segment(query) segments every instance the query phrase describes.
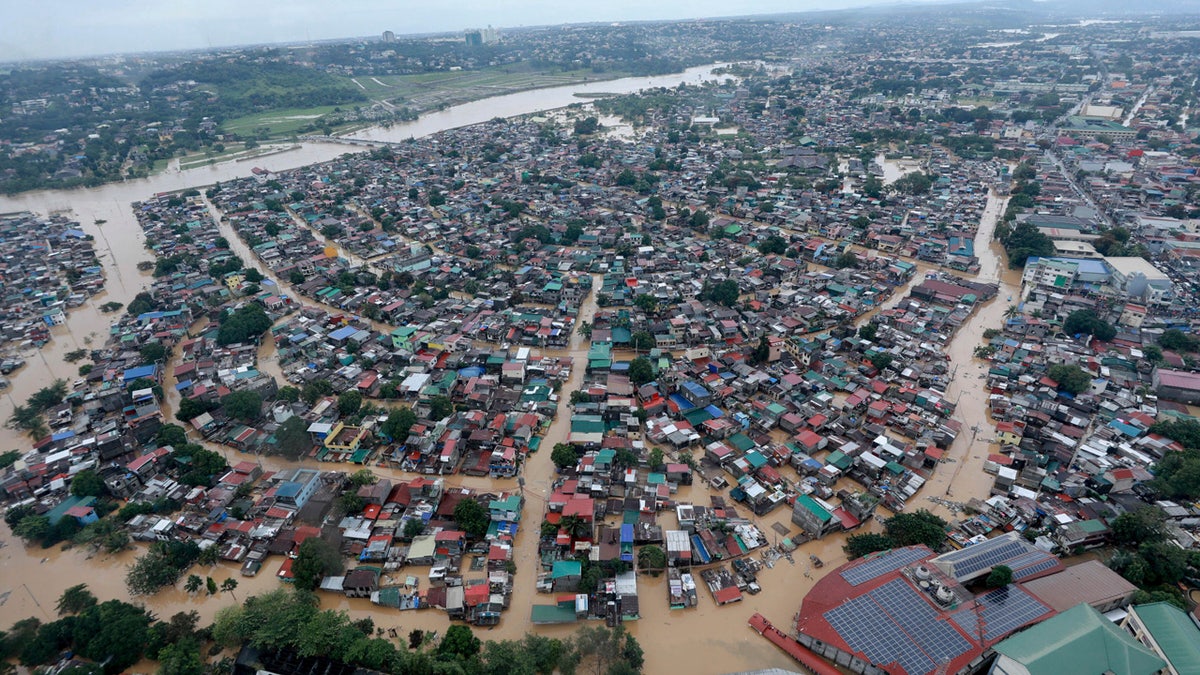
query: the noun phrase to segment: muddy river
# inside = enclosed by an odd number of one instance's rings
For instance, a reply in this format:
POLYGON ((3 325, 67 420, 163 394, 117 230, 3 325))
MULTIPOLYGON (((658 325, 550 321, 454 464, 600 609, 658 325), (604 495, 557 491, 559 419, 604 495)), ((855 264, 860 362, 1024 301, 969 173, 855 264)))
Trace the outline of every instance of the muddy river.
MULTIPOLYGON (((759 575, 764 592, 725 607, 717 607, 701 583, 699 608, 669 610, 665 578, 642 577, 638 582, 642 619, 627 625, 646 650, 646 672, 719 673, 773 667, 796 669, 789 659, 746 626, 747 617, 758 611, 781 627, 789 623, 816 578, 845 561, 840 535, 805 544, 794 556, 794 565, 782 559, 759 575), (807 556, 814 553, 826 563, 822 570, 813 570, 807 556)), ((72 312, 66 325, 55 328, 55 339, 40 351, 25 354, 28 365, 10 378, 14 384, 0 402, 0 417, 8 418, 14 404, 56 377, 74 380, 78 367, 61 360, 64 352, 103 343, 110 319, 95 308, 110 300, 127 303, 150 279, 136 265, 149 257, 128 203, 159 192, 245 176, 254 163, 231 163, 85 190, 34 193, 0 199, 0 212, 23 210, 38 212, 69 211, 95 239, 108 275, 107 291, 72 312)), ((999 246, 991 243, 991 235, 1004 202, 992 195, 975 246, 982 263, 981 280, 1001 282, 999 295, 970 318, 947 348, 958 370, 947 394, 959 404, 956 415, 966 430, 949 452, 949 460, 912 507, 933 507, 925 497, 949 495, 959 501, 986 494, 992 480, 980 471, 993 433, 985 412, 986 395, 980 380, 986 366, 971 357, 985 327, 999 325, 1010 294, 1016 296, 1020 276, 1006 269, 999 246), (973 440, 972 425, 981 429, 973 440)), ((109 556, 83 551, 26 547, 0 522, 0 627, 30 615, 52 618, 56 599, 66 587, 85 581, 100 599, 129 599, 123 577, 137 550, 109 556)), ((553 636, 568 636, 576 626, 534 627, 529 622, 529 606, 552 598, 535 592, 537 531, 554 472, 548 450, 532 456, 524 470, 527 503, 514 554, 518 569, 511 607, 498 626, 478 632, 485 639, 516 638, 530 630, 553 636)), ((506 115, 527 113, 579 102, 570 95, 579 90, 629 91, 646 86, 667 86, 711 75, 711 67, 667 78, 638 78, 574 87, 539 90, 457 107, 407 125, 361 133, 362 137, 398 139, 506 115)), ((133 599, 165 618, 178 611, 197 610, 206 621, 220 608, 276 586, 277 558, 255 578, 240 577, 237 566, 226 564, 192 571, 220 582, 231 575, 240 583, 234 593, 189 596, 180 589, 167 589, 151 597, 133 599)), ((396 627, 401 636, 414 627, 443 632, 450 624, 443 612, 382 610, 365 601, 322 594, 322 606, 373 618, 379 627, 396 627)), ((277 170, 333 158, 345 149, 331 144, 313 144, 254 162, 277 170)), ((581 385, 588 343, 576 333, 568 349, 549 353, 575 359, 564 393, 581 385)), ((542 447, 549 448, 565 439, 569 428, 568 398, 565 394, 542 447)), ((516 491, 516 481, 450 476, 446 485, 516 491)), ((776 522, 794 534, 787 509, 779 509, 756 522, 774 543, 776 522)), ((708 503, 708 487, 701 484, 680 488, 677 500, 708 503)), ((282 378, 269 340, 260 351, 260 369, 282 378)), ((5 429, 0 430, 0 448, 27 448, 28 441, 5 429)), ((590 321, 597 310, 593 292, 580 307, 579 320, 590 321)), ((260 459, 266 469, 295 466, 273 458, 260 459)), ((234 461, 247 458, 223 446, 212 446, 234 461)), ((378 474, 404 480, 403 473, 374 466, 378 474)), ((674 515, 664 514, 660 521, 665 529, 676 527, 674 515)), ((164 405, 168 413, 178 402, 171 395, 164 405)), ((266 273, 244 250, 242 258, 266 273)), ((236 248, 243 248, 237 238, 223 232, 236 248)))

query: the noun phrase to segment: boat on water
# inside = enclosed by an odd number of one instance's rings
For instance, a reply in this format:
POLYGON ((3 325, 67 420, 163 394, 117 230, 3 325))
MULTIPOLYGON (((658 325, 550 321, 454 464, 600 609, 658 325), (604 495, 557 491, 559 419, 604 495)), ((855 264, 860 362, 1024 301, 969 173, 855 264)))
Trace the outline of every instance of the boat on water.
POLYGON ((814 554, 810 554, 809 558, 814 567, 819 568, 823 567, 823 561, 818 557, 814 554))

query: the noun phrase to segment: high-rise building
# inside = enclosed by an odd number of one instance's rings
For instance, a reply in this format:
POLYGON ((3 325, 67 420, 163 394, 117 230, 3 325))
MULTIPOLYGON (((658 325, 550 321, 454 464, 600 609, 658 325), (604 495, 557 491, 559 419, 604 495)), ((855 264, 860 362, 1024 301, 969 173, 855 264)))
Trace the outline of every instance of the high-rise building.
POLYGON ((388 30, 382 33, 382 42, 387 43, 394 43, 396 40, 395 35, 393 31, 388 30))

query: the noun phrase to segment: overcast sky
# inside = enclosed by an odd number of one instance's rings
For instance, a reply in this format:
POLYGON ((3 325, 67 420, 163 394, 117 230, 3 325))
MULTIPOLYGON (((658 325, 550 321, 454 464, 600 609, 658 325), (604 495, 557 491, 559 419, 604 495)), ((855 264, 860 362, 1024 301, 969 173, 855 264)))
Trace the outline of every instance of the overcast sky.
POLYGON ((450 31, 492 25, 498 28, 578 22, 696 18, 826 9, 882 4, 883 0, 389 0, 1 0, 0 5, 0 62, 20 60, 186 49, 378 35, 387 30, 402 34, 450 31))

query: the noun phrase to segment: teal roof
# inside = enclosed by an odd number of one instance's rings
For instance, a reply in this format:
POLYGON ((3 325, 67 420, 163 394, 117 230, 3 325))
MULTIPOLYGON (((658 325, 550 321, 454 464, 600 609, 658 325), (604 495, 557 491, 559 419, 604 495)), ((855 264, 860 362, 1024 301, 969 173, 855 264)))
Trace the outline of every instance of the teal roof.
POLYGON ((848 470, 853 463, 852 459, 840 451, 831 452, 826 459, 826 463, 832 465, 841 470, 848 470))
POLYGON ((1090 606, 1083 603, 1075 607, 997 643, 993 649, 1025 666, 1030 675, 1060 675, 1064 673, 1111 673, 1115 675, 1150 675, 1163 667, 1164 661, 1090 606))
POLYGON ((1151 635, 1155 643, 1178 675, 1200 675, 1200 630, 1182 610, 1167 602, 1159 602, 1143 605, 1135 605, 1134 609, 1142 624, 1151 635))
POLYGON ((801 505, 815 515, 821 522, 827 522, 832 519, 832 514, 818 504, 813 498, 808 495, 801 495, 796 498, 796 503, 801 505))
POLYGON ((576 621, 576 616, 573 608, 561 607, 557 605, 533 605, 531 609, 531 622, 535 624, 543 624, 570 623, 576 621))
POLYGON ((578 433, 604 433, 605 429, 603 418, 598 415, 574 415, 571 419, 571 431, 578 433))
POLYGON ((741 432, 738 432, 729 437, 727 441, 738 450, 743 452, 747 451, 756 446, 753 440, 741 432))
POLYGON ((570 561, 561 560, 554 562, 552 570, 552 578, 556 579, 581 575, 582 567, 581 562, 572 560, 570 561))

